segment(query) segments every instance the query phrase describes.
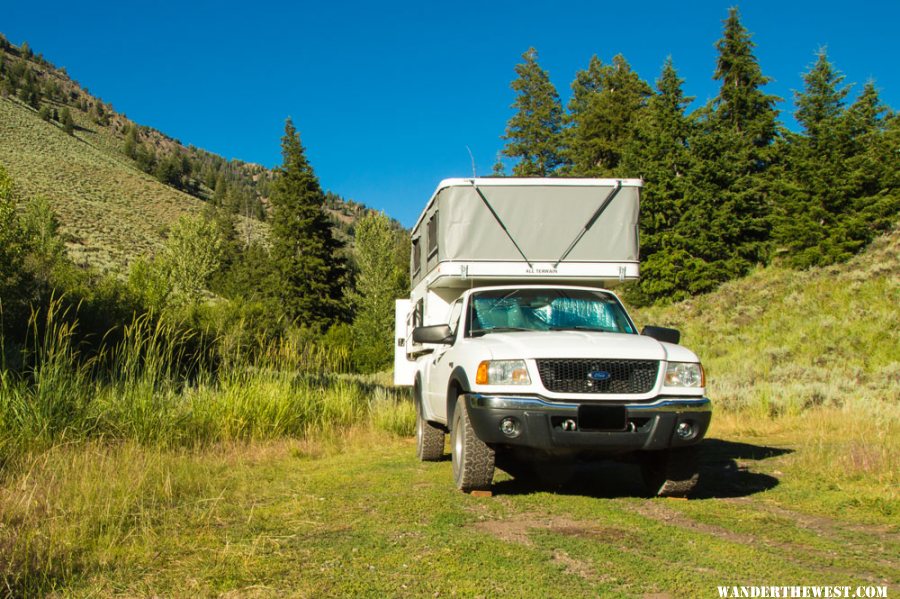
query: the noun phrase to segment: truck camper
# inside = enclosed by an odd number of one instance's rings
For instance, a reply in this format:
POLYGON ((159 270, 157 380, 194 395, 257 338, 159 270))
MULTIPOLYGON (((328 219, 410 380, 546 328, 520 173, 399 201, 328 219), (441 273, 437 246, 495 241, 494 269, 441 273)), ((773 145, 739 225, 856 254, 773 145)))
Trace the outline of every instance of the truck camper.
POLYGON ((703 369, 695 353, 679 345, 679 331, 656 326, 638 330, 615 293, 603 288, 613 282, 639 278, 639 207, 642 182, 637 179, 474 178, 441 181, 411 232, 411 297, 396 301, 395 384, 412 386, 417 410, 417 455, 423 461, 441 460, 449 433, 454 480, 461 491, 489 490, 496 465, 520 474, 551 458, 554 462, 635 453, 650 491, 656 495, 685 496, 698 482, 695 448, 707 431, 711 413, 703 369))

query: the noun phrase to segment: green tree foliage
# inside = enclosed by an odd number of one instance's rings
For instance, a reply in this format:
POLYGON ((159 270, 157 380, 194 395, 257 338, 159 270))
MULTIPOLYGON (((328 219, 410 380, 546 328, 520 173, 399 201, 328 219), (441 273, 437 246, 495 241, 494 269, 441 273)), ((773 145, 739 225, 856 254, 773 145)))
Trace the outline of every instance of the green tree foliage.
POLYGON ((51 108, 46 104, 41 106, 39 113, 40 118, 45 121, 50 121, 52 115, 51 108))
POLYGON ((687 296, 690 286, 689 275, 697 265, 685 249, 686 241, 680 233, 681 216, 686 211, 687 176, 693 167, 693 159, 688 142, 694 134, 695 123, 686 113, 686 108, 694 99, 684 95, 682 82, 670 57, 665 63, 656 85, 657 93, 649 98, 646 109, 638 114, 631 139, 625 142, 620 169, 622 173, 643 178, 645 182, 642 196, 640 220, 642 271, 641 281, 629 293, 632 300, 643 303, 660 298, 676 300, 687 296))
POLYGON ((29 250, 26 260, 27 268, 48 286, 52 286, 54 278, 55 271, 67 263, 64 244, 59 233, 60 223, 47 197, 39 196, 25 203, 22 219, 23 228, 29 242, 29 250))
POLYGON ((161 251, 151 260, 139 259, 132 266, 129 273, 129 286, 145 305, 156 310, 179 309, 198 305, 201 301, 213 275, 220 267, 223 255, 224 240, 216 223, 202 216, 193 217, 182 216, 172 227, 161 251))
POLYGON ((126 127, 123 151, 126 156, 134 160, 137 156, 137 151, 139 143, 138 134, 134 125, 126 127))
POLYGON ((603 65, 596 56, 592 57, 588 69, 578 73, 572 85, 573 95, 570 101, 568 119, 570 126, 567 132, 568 142, 566 152, 572 165, 571 173, 577 176, 608 176, 617 172, 624 146, 634 137, 634 129, 639 115, 652 93, 651 88, 635 73, 622 55, 616 55, 611 65, 603 65))
POLYGON ((279 167, 272 188, 271 202, 273 211, 271 220, 272 256, 276 272, 275 293, 286 315, 293 321, 320 331, 345 317, 346 312, 341 294, 347 269, 339 257, 340 245, 333 236, 329 220, 323 210, 324 196, 318 180, 306 158, 304 149, 292 121, 288 118, 282 143, 283 164, 279 167))
POLYGON ((824 50, 820 50, 815 64, 804 76, 804 90, 796 94, 796 118, 803 128, 801 134, 789 135, 785 149, 784 200, 779 206, 774 236, 789 265, 802 268, 833 263, 845 260, 860 250, 878 233, 884 231, 894 222, 899 208, 897 172, 897 140, 891 136, 891 122, 895 119, 883 105, 873 84, 866 84, 856 101, 848 109, 844 104, 850 88, 842 85, 844 77, 830 63, 824 50))
POLYGON ((65 132, 70 135, 74 135, 74 129, 75 125, 74 120, 68 107, 67 106, 63 108, 61 116, 61 123, 65 132))
POLYGON ((684 249, 691 258, 694 272, 687 291, 693 293, 711 290, 722 282, 746 274, 754 265, 766 262, 769 256, 771 179, 769 171, 773 155, 772 144, 776 134, 777 111, 774 107, 778 98, 764 93, 760 88, 768 82, 753 54, 754 45, 749 34, 740 22, 737 9, 731 9, 725 25, 723 38, 718 42, 719 55, 715 77, 721 84, 719 95, 700 112, 699 125, 689 143, 696 163, 689 175, 689 192, 679 230, 687 244, 684 249))
POLYGON ((518 160, 513 169, 513 175, 544 177, 554 175, 565 162, 562 151, 563 135, 563 110, 560 98, 547 73, 539 66, 537 50, 530 48, 521 56, 525 61, 514 68, 518 77, 510 85, 517 95, 512 107, 517 111, 509 120, 504 138, 507 142, 502 152, 504 156, 518 160))
POLYGON ((186 305, 199 303, 209 283, 210 278, 220 266, 223 242, 216 224, 202 217, 191 217, 183 216, 174 225, 164 246, 161 257, 163 265, 170 279, 173 299, 177 304, 186 305))
POLYGON ((5 168, 0 164, 0 303, 5 325, 8 320, 22 319, 25 302, 30 298, 32 278, 24 266, 28 248, 27 237, 19 218, 13 183, 5 168))
POLYGON ((354 362, 362 370, 375 371, 388 366, 392 358, 394 300, 408 294, 408 262, 406 258, 408 235, 398 233, 387 216, 380 213, 372 213, 364 217, 357 223, 355 256, 358 269, 355 289, 347 295, 355 313, 353 324, 354 362))

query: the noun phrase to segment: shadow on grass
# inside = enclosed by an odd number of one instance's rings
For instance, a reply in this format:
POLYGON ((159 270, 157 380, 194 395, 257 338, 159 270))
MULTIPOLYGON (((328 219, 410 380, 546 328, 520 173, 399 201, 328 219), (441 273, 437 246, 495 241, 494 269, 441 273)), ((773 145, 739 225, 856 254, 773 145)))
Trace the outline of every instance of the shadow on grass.
MULTIPOLYGON (((551 492, 566 495, 582 495, 600 498, 649 497, 641 475, 641 470, 635 458, 599 460, 581 460, 574 463, 562 461, 533 462, 526 468, 514 462, 499 462, 498 466, 514 478, 497 482, 493 486, 493 493, 499 495, 521 495, 542 492, 551 492)), ((776 487, 779 483, 778 479, 769 475, 751 471, 745 461, 759 461, 793 452, 787 449, 733 442, 716 439, 706 439, 699 445, 699 484, 689 496, 693 499, 731 498, 748 496, 776 487)))

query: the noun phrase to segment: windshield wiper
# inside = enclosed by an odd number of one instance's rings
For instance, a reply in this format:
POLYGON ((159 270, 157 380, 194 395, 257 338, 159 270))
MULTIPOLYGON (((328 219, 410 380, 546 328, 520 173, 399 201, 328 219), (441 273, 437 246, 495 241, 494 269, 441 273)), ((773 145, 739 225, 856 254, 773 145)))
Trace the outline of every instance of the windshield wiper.
POLYGON ((560 326, 551 326, 549 330, 555 331, 576 330, 580 330, 596 332, 610 332, 602 328, 593 327, 582 325, 573 325, 564 327, 560 326))
POLYGON ((470 331, 470 336, 478 336, 483 335, 487 333, 500 332, 524 332, 533 331, 533 329, 522 328, 516 327, 494 327, 490 328, 484 328, 474 329, 470 331))

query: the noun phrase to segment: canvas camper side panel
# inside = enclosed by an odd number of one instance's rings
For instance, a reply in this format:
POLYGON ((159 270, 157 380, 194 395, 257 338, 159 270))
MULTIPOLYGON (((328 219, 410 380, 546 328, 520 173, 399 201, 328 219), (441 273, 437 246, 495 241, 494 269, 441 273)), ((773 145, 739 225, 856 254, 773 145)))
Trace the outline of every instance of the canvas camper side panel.
MULTIPOLYGON (((603 202, 613 187, 587 186, 485 186, 480 189, 509 232, 508 236, 472 186, 447 187, 439 194, 440 228, 438 253, 439 260, 492 261, 523 261, 522 255, 516 247, 516 243, 531 262, 557 262, 603 202)), ((638 237, 639 187, 625 186, 617 194, 594 225, 571 251, 565 261, 604 262, 638 261, 638 237)))

